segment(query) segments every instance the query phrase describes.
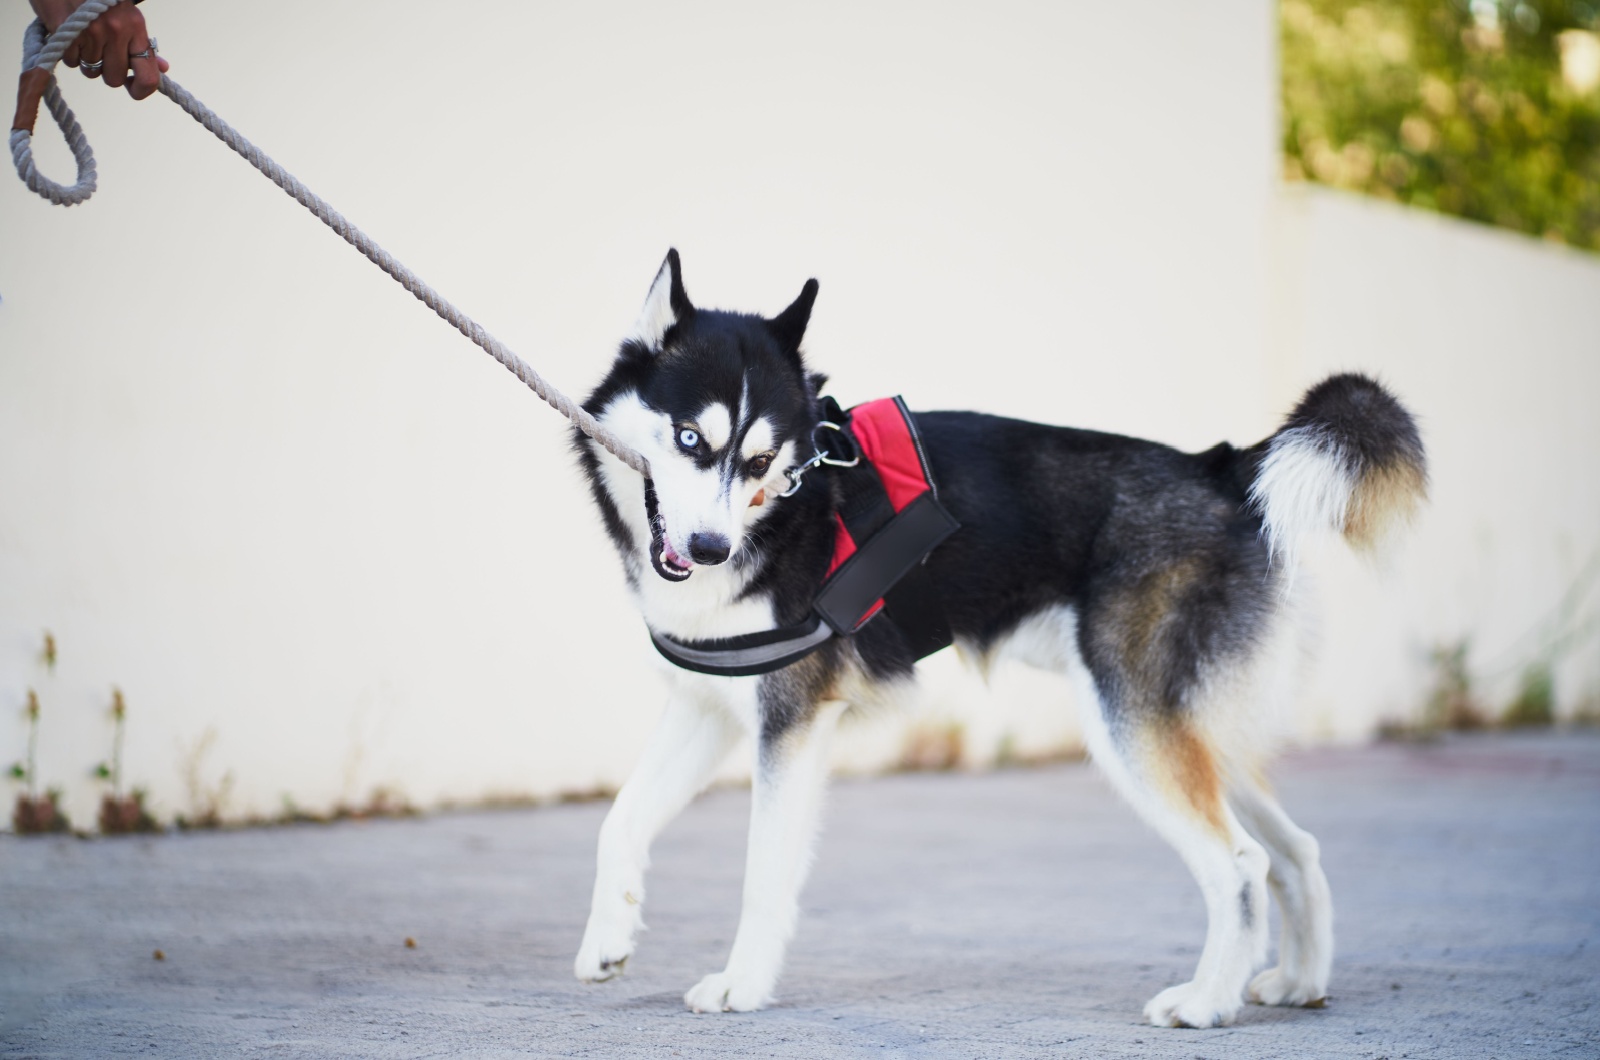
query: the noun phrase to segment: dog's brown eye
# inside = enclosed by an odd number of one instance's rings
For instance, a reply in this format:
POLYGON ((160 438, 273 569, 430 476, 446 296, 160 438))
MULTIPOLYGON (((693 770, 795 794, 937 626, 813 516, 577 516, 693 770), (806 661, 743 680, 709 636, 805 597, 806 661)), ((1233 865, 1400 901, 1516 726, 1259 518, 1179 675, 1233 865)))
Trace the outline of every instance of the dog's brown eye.
POLYGON ((761 454, 751 459, 748 465, 749 474, 757 477, 764 476, 771 466, 773 459, 772 454, 761 454))

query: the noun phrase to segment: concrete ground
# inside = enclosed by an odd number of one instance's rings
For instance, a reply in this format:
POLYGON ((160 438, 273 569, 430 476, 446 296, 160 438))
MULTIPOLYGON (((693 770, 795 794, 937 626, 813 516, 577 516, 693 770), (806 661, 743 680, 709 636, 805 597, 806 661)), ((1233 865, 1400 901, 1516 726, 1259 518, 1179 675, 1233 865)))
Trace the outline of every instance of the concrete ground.
POLYGON ((978 775, 910 775, 839 783, 777 1007, 754 1015, 695 1016, 682 1009, 681 992, 724 960, 738 912, 747 792, 717 791, 700 800, 658 842, 645 937, 621 982, 583 987, 569 971, 584 922, 600 805, 131 839, 0 840, 0 1055, 7 1057, 168 1056, 1011 1057, 1592 1057, 1600 1052, 1600 737, 1595 731, 1458 737, 1440 743, 1301 753, 1284 759, 1277 780, 1288 809, 1320 838, 1336 902, 1339 951, 1329 1007, 1319 1010, 1245 1009, 1235 1027, 1210 1031, 1158 1030, 1138 1022, 1147 997, 1189 976, 1204 930, 1198 893, 1174 854, 1133 818, 1085 764, 978 775))

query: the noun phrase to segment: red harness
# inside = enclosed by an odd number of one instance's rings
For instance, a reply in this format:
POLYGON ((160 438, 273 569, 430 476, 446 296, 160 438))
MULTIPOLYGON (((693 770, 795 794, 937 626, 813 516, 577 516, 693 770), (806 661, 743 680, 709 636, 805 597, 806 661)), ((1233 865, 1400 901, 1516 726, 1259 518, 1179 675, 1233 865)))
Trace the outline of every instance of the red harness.
MULTIPOLYGON (((897 515, 924 494, 936 497, 936 490, 911 415, 900 396, 865 403, 848 409, 848 426, 864 461, 876 472, 890 504, 897 515)), ((832 561, 824 579, 824 587, 858 551, 858 545, 841 512, 834 513, 837 530, 832 561)), ((880 596, 852 625, 851 631, 858 629, 882 609, 884 602, 880 596)))

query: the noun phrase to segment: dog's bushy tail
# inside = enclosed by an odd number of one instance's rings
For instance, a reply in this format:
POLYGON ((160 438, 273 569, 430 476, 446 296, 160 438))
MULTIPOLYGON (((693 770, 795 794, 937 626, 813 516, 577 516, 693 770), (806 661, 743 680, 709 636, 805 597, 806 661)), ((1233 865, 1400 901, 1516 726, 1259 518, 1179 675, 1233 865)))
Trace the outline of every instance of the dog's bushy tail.
POLYGON ((1428 480, 1424 448, 1414 418, 1381 384, 1363 374, 1338 374, 1318 383, 1306 393, 1279 431, 1254 448, 1259 460, 1249 491, 1250 500, 1263 519, 1265 537, 1274 561, 1292 569, 1300 544, 1311 534, 1336 529, 1357 551, 1376 552, 1393 531, 1408 522, 1427 495, 1428 480))

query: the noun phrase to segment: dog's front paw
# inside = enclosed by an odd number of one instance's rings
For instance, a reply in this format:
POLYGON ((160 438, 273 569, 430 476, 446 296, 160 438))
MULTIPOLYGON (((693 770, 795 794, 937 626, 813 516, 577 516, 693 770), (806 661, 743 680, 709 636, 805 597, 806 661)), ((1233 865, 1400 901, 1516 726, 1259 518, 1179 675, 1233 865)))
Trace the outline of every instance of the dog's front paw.
POLYGON ((1248 997, 1257 1004, 1279 1006, 1323 1007, 1326 1002, 1326 987, 1306 978, 1296 977, 1280 966, 1262 972, 1253 979, 1248 988, 1248 997))
POLYGON ((634 945, 631 939, 606 946, 587 933, 574 963, 575 976, 581 981, 588 983, 598 983, 620 976, 628 959, 632 954, 634 945))
POLYGON ((1150 1000, 1144 1008, 1144 1014, 1151 1024, 1158 1027, 1177 1027, 1202 1029, 1231 1025, 1241 1006, 1240 998, 1219 997, 1216 992, 1204 989, 1194 981, 1166 989, 1150 1000))
POLYGON ((618 916, 604 917, 594 913, 590 918, 574 966, 575 975, 581 981, 595 983, 611 979, 621 974, 635 947, 634 936, 640 925, 638 916, 618 916))
POLYGON ((724 971, 708 975, 686 993, 684 999, 687 1006, 696 1013, 720 1012, 746 1012, 761 1009, 772 1000, 770 993, 773 983, 724 971))

